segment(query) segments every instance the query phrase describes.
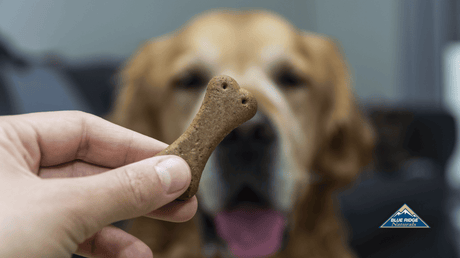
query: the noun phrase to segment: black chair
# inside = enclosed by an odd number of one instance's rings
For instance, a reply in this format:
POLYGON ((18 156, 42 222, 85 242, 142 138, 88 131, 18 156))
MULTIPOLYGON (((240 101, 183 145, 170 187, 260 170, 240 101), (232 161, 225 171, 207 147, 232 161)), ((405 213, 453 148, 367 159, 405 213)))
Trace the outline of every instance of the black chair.
POLYGON ((369 115, 375 126, 378 138, 373 168, 365 172, 359 184, 341 193, 339 199, 345 219, 349 224, 352 233, 351 244, 359 257, 385 258, 390 257, 457 257, 456 251, 454 247, 452 226, 449 220, 446 204, 449 192, 446 182, 445 173, 446 164, 454 148, 456 137, 455 119, 447 112, 439 109, 427 109, 379 108, 370 110, 369 115), (404 229, 379 228, 388 218, 400 208, 403 204, 407 204, 413 211, 429 225, 429 229, 408 228, 404 229))

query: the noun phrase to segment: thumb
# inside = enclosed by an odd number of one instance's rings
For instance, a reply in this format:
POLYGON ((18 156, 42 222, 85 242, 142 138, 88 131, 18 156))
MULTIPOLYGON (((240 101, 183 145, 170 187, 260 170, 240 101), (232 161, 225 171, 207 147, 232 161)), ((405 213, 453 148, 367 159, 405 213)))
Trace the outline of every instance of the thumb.
POLYGON ((92 176, 79 178, 79 188, 83 190, 84 200, 81 204, 84 215, 97 220, 98 224, 102 226, 121 220, 128 219, 140 216, 159 208, 180 196, 186 190, 190 183, 191 179, 191 173, 188 164, 181 157, 170 155, 149 158, 107 172, 92 176))

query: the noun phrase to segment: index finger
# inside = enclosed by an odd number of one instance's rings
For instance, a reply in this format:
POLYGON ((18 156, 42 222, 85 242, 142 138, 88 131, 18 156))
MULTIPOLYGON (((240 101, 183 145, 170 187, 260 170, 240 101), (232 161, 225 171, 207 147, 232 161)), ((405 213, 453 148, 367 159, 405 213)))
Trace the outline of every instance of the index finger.
POLYGON ((5 121, 14 128, 30 157, 30 161, 41 166, 52 166, 75 160, 81 160, 90 163, 111 168, 123 166, 155 155, 169 145, 162 142, 112 123, 99 117, 79 111, 55 111, 4 117, 5 121))

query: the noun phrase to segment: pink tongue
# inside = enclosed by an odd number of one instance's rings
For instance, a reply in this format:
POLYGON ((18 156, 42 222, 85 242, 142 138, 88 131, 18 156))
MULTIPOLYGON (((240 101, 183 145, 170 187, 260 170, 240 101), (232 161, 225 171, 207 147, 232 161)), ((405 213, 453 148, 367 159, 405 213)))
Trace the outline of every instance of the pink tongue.
POLYGON ((227 241, 229 247, 235 256, 240 257, 263 257, 275 253, 281 247, 282 237, 285 221, 284 216, 279 212, 273 210, 250 208, 241 208, 230 211, 219 212, 215 218, 215 224, 217 228, 217 232, 221 238, 227 241))

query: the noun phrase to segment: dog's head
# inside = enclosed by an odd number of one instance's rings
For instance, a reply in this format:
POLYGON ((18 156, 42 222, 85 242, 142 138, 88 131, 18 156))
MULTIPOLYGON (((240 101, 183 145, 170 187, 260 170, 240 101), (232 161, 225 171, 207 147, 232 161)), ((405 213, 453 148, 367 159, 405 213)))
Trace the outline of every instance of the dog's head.
MULTIPOLYGON (((333 190, 350 183, 371 157, 372 134, 357 108, 350 85, 350 79, 345 62, 336 44, 326 37, 300 31, 278 16, 265 12, 239 12, 221 11, 207 14, 199 17, 177 32, 145 43, 129 62, 123 72, 124 85, 113 114, 113 121, 170 144, 183 133, 200 107, 207 83, 211 77, 221 74, 231 75, 240 85, 255 95, 260 106, 255 117, 233 131, 217 148, 211 157, 203 173, 198 194, 201 213, 210 221, 208 227, 216 227, 208 232, 209 242, 214 241, 211 231, 215 231, 239 256, 247 255, 254 257, 274 252, 281 247, 283 233, 303 222, 302 218, 314 214, 334 213, 330 205, 311 203, 311 194, 330 196, 333 190)), ((321 228, 320 217, 311 222, 321 228)), ((308 229, 313 232, 318 230, 315 225, 308 229)))

